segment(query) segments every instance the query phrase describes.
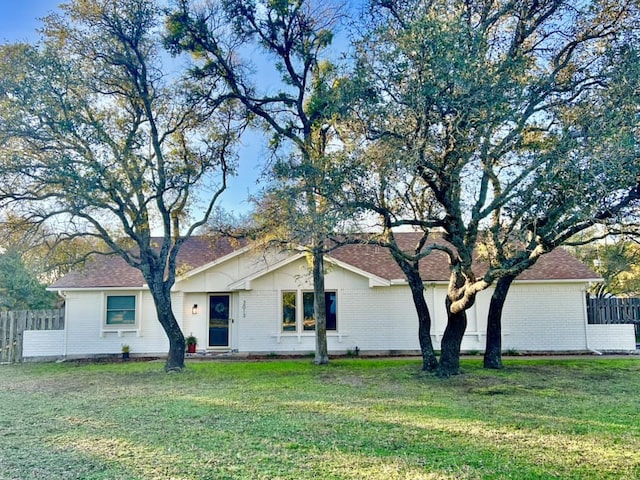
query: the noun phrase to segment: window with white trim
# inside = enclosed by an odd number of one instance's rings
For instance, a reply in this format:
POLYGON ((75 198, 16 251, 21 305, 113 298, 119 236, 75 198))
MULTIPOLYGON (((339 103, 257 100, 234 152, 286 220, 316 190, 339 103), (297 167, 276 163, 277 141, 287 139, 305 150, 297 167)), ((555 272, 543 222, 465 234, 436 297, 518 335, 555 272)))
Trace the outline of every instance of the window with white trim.
MULTIPOLYGON (((282 291, 282 332, 315 331, 314 306, 314 292, 301 292, 302 300, 300 309, 299 295, 297 291, 282 291)), ((326 323, 328 332, 337 330, 337 292, 325 292, 326 323)))
POLYGON ((297 293, 294 291, 284 291, 282 294, 282 332, 294 332, 297 330, 296 311, 296 299, 297 293))
POLYGON ((136 325, 136 295, 108 295, 106 298, 106 308, 105 325, 109 327, 128 327, 136 325))

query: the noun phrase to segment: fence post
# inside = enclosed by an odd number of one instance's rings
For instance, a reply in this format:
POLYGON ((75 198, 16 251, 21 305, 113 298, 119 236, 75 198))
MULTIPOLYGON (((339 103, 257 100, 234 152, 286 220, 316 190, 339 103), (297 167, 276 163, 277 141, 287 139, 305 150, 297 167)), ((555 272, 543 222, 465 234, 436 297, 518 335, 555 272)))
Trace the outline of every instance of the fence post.
POLYGON ((22 354, 23 350, 23 344, 24 332, 26 328, 27 324, 27 320, 30 312, 26 311, 22 311, 17 314, 16 322, 15 349, 15 353, 14 362, 22 362, 23 356, 22 354))
POLYGON ((8 316, 7 312, 0 312, 0 363, 8 363, 8 337, 8 316))
POLYGON ((8 362, 13 364, 16 360, 15 352, 16 338, 16 320, 14 312, 10 312, 9 317, 9 325, 8 348, 9 346, 8 353, 8 362))

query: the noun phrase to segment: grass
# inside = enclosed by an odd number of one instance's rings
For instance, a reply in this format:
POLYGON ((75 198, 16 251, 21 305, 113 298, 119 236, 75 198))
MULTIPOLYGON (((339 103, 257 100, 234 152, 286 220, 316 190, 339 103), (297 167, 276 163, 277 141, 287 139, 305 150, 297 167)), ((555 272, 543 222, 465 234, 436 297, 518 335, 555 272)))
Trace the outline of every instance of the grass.
POLYGON ((463 375, 444 380, 419 373, 419 360, 359 359, 335 359, 328 367, 314 367, 308 359, 253 362, 192 362, 183 374, 164 374, 161 362, 32 364, 0 367, 0 479, 165 479, 385 479, 640 479, 640 358, 553 360, 508 359, 502 371, 483 371, 480 359, 462 360, 463 375))

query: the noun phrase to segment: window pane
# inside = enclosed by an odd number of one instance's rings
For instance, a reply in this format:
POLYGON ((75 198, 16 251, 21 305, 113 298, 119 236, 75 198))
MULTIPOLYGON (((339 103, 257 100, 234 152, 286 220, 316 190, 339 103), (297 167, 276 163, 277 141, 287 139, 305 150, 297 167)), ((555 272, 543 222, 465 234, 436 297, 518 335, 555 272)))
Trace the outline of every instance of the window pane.
POLYGON ((285 332, 296 331, 296 292, 283 292, 282 301, 283 306, 282 327, 282 331, 285 332))
POLYGON ((337 309, 336 292, 325 292, 326 323, 326 330, 337 330, 337 309))
POLYGON ((306 331, 315 331, 314 306, 314 296, 313 292, 303 292, 303 329, 306 331))
POLYGON ((135 296, 108 296, 107 301, 106 324, 109 325, 135 325, 135 296))
POLYGON ((131 310, 135 309, 135 296, 107 296, 107 310, 121 310, 126 309, 131 310))
MULTIPOLYGON (((334 331, 337 330, 337 297, 336 292, 325 292, 326 325, 326 329, 334 331)), ((304 312, 303 325, 304 330, 312 331, 315 330, 314 307, 313 303, 314 297, 313 292, 303 292, 303 308, 304 312)))
POLYGON ((112 311, 107 311, 107 325, 131 325, 135 324, 135 311, 121 311, 116 310, 112 311))

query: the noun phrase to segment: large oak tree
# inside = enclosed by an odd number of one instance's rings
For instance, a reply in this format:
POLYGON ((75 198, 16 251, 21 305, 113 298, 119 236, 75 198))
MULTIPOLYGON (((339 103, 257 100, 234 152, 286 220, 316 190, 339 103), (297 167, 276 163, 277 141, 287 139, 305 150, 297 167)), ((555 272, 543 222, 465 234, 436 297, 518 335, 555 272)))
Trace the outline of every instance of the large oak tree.
POLYGON ((188 51, 194 55, 195 63, 192 73, 195 80, 205 85, 215 85, 219 78, 224 79, 233 97, 242 103, 250 115, 256 118, 271 138, 271 146, 278 159, 274 167, 271 187, 262 198, 257 218, 263 237, 291 248, 303 248, 307 251, 313 278, 316 343, 315 364, 328 364, 324 276, 324 257, 327 246, 327 237, 337 224, 336 211, 332 211, 326 199, 335 188, 335 174, 331 142, 337 134, 332 126, 337 100, 333 83, 336 78, 335 68, 329 60, 328 50, 341 14, 339 9, 331 3, 312 0, 256 1, 236 0, 214 3, 181 0, 171 17, 169 41, 176 51, 188 51), (253 61, 246 56, 248 51, 254 55, 253 61))
MULTIPOLYGON (((569 238, 566 234, 583 224, 602 220, 627 207, 635 197, 636 137, 626 135, 627 142, 619 149, 613 127, 579 131, 579 116, 587 112, 602 112, 603 99, 612 91, 615 63, 608 61, 609 54, 633 42, 639 16, 635 2, 590 1, 576 4, 560 0, 509 2, 461 1, 371 1, 370 3, 372 16, 358 50, 356 78, 365 94, 354 111, 371 143, 369 149, 393 148, 397 152, 381 170, 402 171, 402 181, 410 187, 397 196, 383 173, 377 175, 387 193, 374 198, 373 210, 382 215, 385 225, 408 223, 427 232, 433 228, 443 229, 445 242, 429 244, 426 236, 419 249, 407 253, 414 261, 435 248, 448 253, 451 274, 446 303, 448 322, 443 339, 439 370, 443 376, 458 373, 460 346, 466 326, 466 310, 472 306, 478 293, 500 278, 504 284, 534 262, 537 257, 569 238), (488 270, 480 275, 474 268, 474 252, 482 244, 491 255, 488 270), (559 221, 571 226, 560 236, 553 230, 559 221), (547 238, 539 235, 543 224, 550 229, 547 238), (604 152, 590 153, 588 148, 600 145, 604 152), (524 241, 524 250, 513 252, 524 241)), ((632 92, 623 92, 616 101, 633 98, 632 92)), ((371 195, 363 205, 371 206, 371 195)))
POLYGON ((518 274, 533 264, 544 254, 564 244, 583 244, 595 241, 621 228, 627 230, 634 222, 640 212, 640 122, 637 113, 640 88, 638 45, 626 40, 622 45, 615 45, 599 60, 602 69, 597 79, 597 87, 585 93, 583 99, 572 103, 570 108, 562 108, 558 115, 558 155, 535 173, 509 204, 495 211, 487 240, 487 260, 500 274, 491 300, 487 321, 487 338, 484 361, 486 368, 501 368, 501 314, 510 285, 518 274))
POLYGON ((82 236, 97 239, 108 253, 120 255, 129 264, 142 272, 155 303, 158 319, 170 340, 166 370, 178 370, 184 367, 184 338, 171 306, 171 289, 175 281, 178 251, 183 243, 207 219, 219 195, 224 191, 234 158, 230 155, 238 127, 233 106, 227 103, 223 93, 209 91, 205 103, 196 87, 181 80, 177 62, 168 62, 163 49, 162 26, 163 10, 152 0, 73 0, 45 19, 39 44, 7 44, 0 46, 0 212, 54 233, 60 242, 82 236))

